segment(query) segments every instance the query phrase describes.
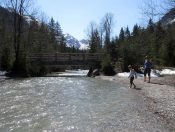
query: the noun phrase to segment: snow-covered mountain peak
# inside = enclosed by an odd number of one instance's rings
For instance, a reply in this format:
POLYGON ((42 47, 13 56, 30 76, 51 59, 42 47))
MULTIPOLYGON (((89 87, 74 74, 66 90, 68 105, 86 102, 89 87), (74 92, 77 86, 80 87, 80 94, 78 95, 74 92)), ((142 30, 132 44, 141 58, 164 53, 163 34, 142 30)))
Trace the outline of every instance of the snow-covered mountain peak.
POLYGON ((65 34, 64 36, 66 40, 66 45, 69 47, 73 47, 74 45, 74 47, 79 49, 80 48, 80 44, 78 40, 76 38, 69 34, 65 34))
POLYGON ((79 50, 80 49, 84 50, 89 49, 89 44, 88 40, 83 39, 79 41, 81 46, 80 46, 79 50))
POLYGON ((88 49, 88 45, 89 45, 87 40, 84 39, 80 40, 80 41, 71 35, 67 33, 68 34, 64 34, 65 40, 66 38, 66 45, 69 47, 73 47, 74 45, 74 48, 83 49, 88 49))

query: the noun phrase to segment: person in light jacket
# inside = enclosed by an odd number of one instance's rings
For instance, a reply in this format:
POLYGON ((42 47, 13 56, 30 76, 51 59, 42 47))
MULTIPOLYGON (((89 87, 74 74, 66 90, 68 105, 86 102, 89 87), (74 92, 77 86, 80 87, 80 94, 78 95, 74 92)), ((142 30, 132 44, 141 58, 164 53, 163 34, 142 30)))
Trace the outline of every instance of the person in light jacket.
POLYGON ((130 71, 128 78, 130 78, 130 87, 131 89, 133 85, 135 89, 136 87, 136 86, 133 81, 134 81, 134 77, 136 80, 137 76, 136 71, 133 69, 131 65, 129 65, 128 68, 130 71))

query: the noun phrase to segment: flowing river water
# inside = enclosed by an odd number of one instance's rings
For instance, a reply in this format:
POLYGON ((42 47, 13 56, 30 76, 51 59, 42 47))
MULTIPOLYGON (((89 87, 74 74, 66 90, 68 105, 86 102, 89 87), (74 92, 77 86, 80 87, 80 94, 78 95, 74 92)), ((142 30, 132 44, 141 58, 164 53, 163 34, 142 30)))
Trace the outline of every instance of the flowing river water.
POLYGON ((128 131, 132 132, 139 131, 155 132, 162 131, 168 131, 161 121, 153 114, 146 109, 142 96, 141 98, 137 93, 136 90, 130 89, 109 81, 105 81, 92 78, 80 77, 42 77, 38 78, 16 79, 7 79, 0 82, 0 132, 7 132, 11 131, 16 132, 65 132, 69 131, 74 132, 103 132, 128 131))

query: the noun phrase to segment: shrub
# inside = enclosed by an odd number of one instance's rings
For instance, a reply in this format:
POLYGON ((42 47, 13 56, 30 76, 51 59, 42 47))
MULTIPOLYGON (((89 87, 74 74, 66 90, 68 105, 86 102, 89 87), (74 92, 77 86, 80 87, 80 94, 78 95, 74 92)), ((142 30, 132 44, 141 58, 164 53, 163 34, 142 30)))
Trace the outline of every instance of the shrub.
POLYGON ((114 70, 114 68, 111 63, 110 60, 109 56, 106 56, 102 62, 101 64, 102 70, 105 76, 106 75, 111 76, 116 74, 114 70))

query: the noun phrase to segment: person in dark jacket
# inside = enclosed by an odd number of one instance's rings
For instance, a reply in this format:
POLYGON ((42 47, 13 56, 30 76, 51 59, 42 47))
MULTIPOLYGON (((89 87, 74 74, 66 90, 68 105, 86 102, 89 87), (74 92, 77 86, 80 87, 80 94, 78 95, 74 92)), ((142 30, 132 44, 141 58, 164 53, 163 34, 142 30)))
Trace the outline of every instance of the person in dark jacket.
POLYGON ((145 58, 144 67, 144 82, 146 82, 146 76, 148 73, 148 83, 150 83, 150 79, 151 77, 150 76, 152 64, 150 61, 150 59, 147 55, 145 58))

